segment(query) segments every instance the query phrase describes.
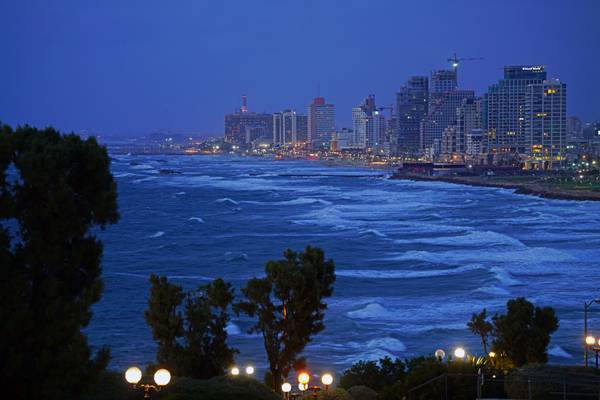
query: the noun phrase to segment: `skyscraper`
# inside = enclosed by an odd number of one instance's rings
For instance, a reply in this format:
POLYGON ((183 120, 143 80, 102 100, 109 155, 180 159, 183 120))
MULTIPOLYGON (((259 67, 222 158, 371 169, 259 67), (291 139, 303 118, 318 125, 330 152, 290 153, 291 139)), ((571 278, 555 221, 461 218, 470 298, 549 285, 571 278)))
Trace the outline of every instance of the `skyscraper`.
POLYGON ((409 79, 396 95, 396 110, 397 128, 392 136, 391 140, 395 153, 417 153, 420 146, 420 124, 422 120, 428 113, 429 84, 429 80, 427 76, 414 76, 409 79))
POLYGON ((551 80, 528 85, 524 106, 525 117, 524 126, 526 134, 524 143, 525 151, 534 167, 542 169, 551 169, 563 164, 567 142, 566 134, 567 130, 566 114, 567 106, 567 90, 566 85, 558 80, 551 80))
POLYGON ((333 104, 326 104, 324 97, 316 97, 308 107, 308 117, 307 121, 308 129, 308 143, 314 148, 328 147, 330 142, 332 133, 335 131, 335 109, 333 104))
POLYGON ((442 144, 442 153, 452 155, 460 155, 462 156, 466 154, 467 141, 467 137, 474 137, 472 131, 481 129, 481 98, 469 98, 463 98, 462 104, 456 110, 456 123, 446 128, 443 133, 442 144))
POLYGON ((295 110, 290 109, 277 113, 273 113, 273 144, 282 146, 289 145, 294 145, 306 141, 307 132, 306 131, 306 116, 297 114, 295 110))
POLYGON ((381 147, 385 138, 385 116, 376 108, 374 95, 369 95, 359 106, 352 109, 352 114, 354 137, 354 147, 362 149, 377 149, 381 147))
POLYGON ((445 129, 456 124, 457 118, 457 108, 463 104, 463 99, 474 99, 474 91, 470 90, 451 90, 443 93, 434 92, 434 97, 429 105, 429 114, 421 121, 420 138, 420 148, 422 152, 430 156, 436 155, 441 153, 442 141, 443 133, 445 129))
POLYGON ((458 88, 457 79, 457 75, 455 70, 436 70, 431 73, 431 77, 430 84, 431 82, 430 93, 434 95, 445 93, 445 92, 454 90, 458 88))
POLYGON ((224 141, 235 144, 247 144, 254 140, 261 138, 272 138, 273 121, 271 114, 249 112, 247 108, 247 98, 244 94, 242 97, 242 108, 233 113, 225 115, 225 119, 224 123, 225 127, 224 141))
POLYGON ((484 97, 483 114, 483 129, 487 136, 487 151, 498 156, 505 154, 516 154, 525 152, 525 99, 529 91, 529 85, 542 84, 546 77, 544 66, 537 65, 529 66, 523 65, 519 66, 504 66, 504 78, 497 83, 490 86, 484 97))

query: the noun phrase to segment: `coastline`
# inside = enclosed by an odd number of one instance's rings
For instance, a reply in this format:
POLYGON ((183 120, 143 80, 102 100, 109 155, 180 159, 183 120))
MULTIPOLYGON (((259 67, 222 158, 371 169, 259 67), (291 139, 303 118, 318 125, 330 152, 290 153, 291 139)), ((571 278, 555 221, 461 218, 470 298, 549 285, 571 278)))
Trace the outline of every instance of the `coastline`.
POLYGON ((499 188, 514 190, 516 194, 521 194, 534 196, 543 198, 554 199, 578 201, 600 201, 600 192, 583 189, 569 189, 546 183, 541 183, 534 180, 526 182, 517 182, 510 179, 512 177, 492 177, 458 176, 431 176, 415 174, 394 174, 390 179, 422 181, 444 182, 462 185, 499 188))

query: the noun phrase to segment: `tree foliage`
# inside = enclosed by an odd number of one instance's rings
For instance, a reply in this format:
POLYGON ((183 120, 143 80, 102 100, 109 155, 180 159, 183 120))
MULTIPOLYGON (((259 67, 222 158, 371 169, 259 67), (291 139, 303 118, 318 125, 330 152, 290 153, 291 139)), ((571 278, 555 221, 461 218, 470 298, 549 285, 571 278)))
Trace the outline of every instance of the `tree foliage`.
POLYGON ((473 314, 471 320, 467 324, 467 326, 472 333, 479 336, 482 342, 483 354, 486 355, 488 354, 488 336, 492 333, 493 329, 493 325, 487 320, 487 311, 485 308, 479 313, 473 314))
POLYGON ((258 319, 250 331, 262 333, 264 344, 269 364, 269 372, 265 379, 272 388, 279 388, 283 378, 287 376, 294 365, 303 361, 298 357, 313 336, 324 329, 324 313, 327 307, 323 299, 332 295, 335 278, 334 264, 332 260, 325 261, 323 250, 310 247, 299 253, 290 250, 284 251, 284 259, 267 262, 265 269, 266 277, 250 279, 242 290, 245 300, 235 304, 236 311, 258 319))
POLYGON ((99 145, 94 138, 84 140, 73 134, 63 135, 51 128, 40 130, 26 126, 12 130, 9 126, 0 126, 0 271, 2 275, 0 283, 0 380, 5 398, 24 399, 42 398, 47 399, 76 398, 108 364, 109 353, 106 348, 100 349, 94 358, 82 329, 90 323, 92 305, 100 299, 103 286, 101 275, 102 243, 94 236, 94 230, 118 221, 116 185, 109 169, 110 161, 105 148, 99 145))
POLYGON ((357 386, 366 386, 374 390, 379 391, 385 386, 391 385, 403 379, 406 373, 406 365, 401 359, 397 358, 394 360, 386 356, 378 361, 359 361, 355 363, 347 370, 342 375, 339 386, 343 388, 348 389, 357 386))
POLYGON ((158 342, 157 361, 159 366, 167 368, 176 375, 204 379, 220 375, 233 363, 236 350, 227 346, 227 324, 230 319, 228 311, 234 297, 234 291, 231 285, 220 279, 216 279, 210 283, 199 287, 197 291, 184 292, 180 286, 168 282, 167 278, 154 275, 150 277, 151 288, 145 318, 152 330, 154 340, 158 342))
POLYGON ((505 354, 517 368, 529 363, 546 363, 548 359, 547 349, 552 335, 558 328, 559 322, 552 307, 539 308, 535 306, 525 298, 521 297, 507 301, 507 314, 493 316, 493 323, 494 327, 493 332, 494 339, 491 348, 498 354, 505 354))

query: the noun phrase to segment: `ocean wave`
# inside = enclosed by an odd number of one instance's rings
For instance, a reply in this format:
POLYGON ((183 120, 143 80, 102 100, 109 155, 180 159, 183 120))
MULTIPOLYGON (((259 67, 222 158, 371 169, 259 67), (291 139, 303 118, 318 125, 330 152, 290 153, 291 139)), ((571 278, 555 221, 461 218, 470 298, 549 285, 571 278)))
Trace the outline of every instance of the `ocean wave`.
POLYGON ((390 337, 384 337, 382 338, 378 338, 370 340, 366 344, 366 348, 371 349, 379 349, 386 350, 394 352, 402 352, 406 350, 406 345, 401 341, 397 339, 390 337))
POLYGON ((173 196, 182 196, 186 194, 186 192, 182 192, 184 191, 180 192, 173 193, 173 196))
POLYGON ((507 235, 491 231, 469 231, 465 234, 452 236, 447 236, 432 238, 421 238, 396 240, 395 242, 399 244, 421 243, 424 244, 450 246, 472 246, 495 245, 500 245, 517 247, 522 248, 527 246, 519 240, 511 237, 507 235))
POLYGON ((224 253, 224 257, 225 256, 227 261, 247 261, 248 259, 248 255, 244 253, 237 253, 228 251, 224 253))
POLYGON ((362 236, 373 236, 382 238, 386 238, 388 236, 376 229, 366 229, 368 230, 361 231, 359 234, 362 236))
POLYGON ((152 235, 147 237, 148 238, 157 238, 162 236, 166 233, 163 231, 160 231, 156 232, 156 233, 152 235))
POLYGON ((151 177, 140 178, 142 179, 137 179, 133 181, 132 182, 132 183, 137 184, 150 181, 157 179, 158 178, 154 177, 150 176, 151 177))
POLYGON ((304 197, 300 197, 292 200, 272 202, 254 201, 244 201, 241 203, 260 205, 270 206, 283 205, 301 205, 316 204, 331 205, 332 203, 328 201, 321 199, 312 198, 304 197))
POLYGON ((561 347, 557 345, 555 345, 548 350, 548 354, 555 357, 564 358, 572 358, 573 356, 567 352, 561 347))
POLYGON ((238 325, 235 324, 231 322, 229 322, 226 326, 226 331, 228 335, 232 336, 241 334, 241 330, 238 325))
POLYGON ((510 296, 510 292, 506 289, 498 286, 487 286, 476 289, 475 292, 492 295, 495 296, 510 296))
POLYGON ((380 279, 403 279, 422 278, 442 276, 460 275, 471 271, 485 269, 482 265, 473 264, 454 268, 423 270, 370 270, 366 269, 360 270, 336 270, 336 275, 339 276, 357 278, 380 279))
POLYGON ((187 220, 193 221, 197 221, 199 223, 205 223, 205 222, 202 218, 198 217, 191 217, 187 220))
POLYGON ((230 198, 222 198, 215 200, 215 202, 220 203, 224 203, 233 205, 237 205, 240 204, 236 201, 230 198))
POLYGON ((128 172, 124 172, 122 173, 114 174, 113 176, 116 178, 122 178, 130 176, 139 176, 139 174, 132 173, 128 172))

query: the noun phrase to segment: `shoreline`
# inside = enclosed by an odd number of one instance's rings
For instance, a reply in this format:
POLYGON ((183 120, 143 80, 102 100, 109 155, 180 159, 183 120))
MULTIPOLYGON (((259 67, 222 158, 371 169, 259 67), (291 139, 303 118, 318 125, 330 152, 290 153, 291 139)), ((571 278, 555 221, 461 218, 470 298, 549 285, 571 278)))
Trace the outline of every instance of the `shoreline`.
POLYGON ((553 199, 577 201, 600 201, 600 192, 582 189, 583 190, 574 190, 533 182, 517 182, 511 181, 505 177, 443 176, 432 176, 413 174, 395 174, 389 179, 419 181, 442 182, 462 185, 508 189, 513 190, 515 194, 520 194, 534 196, 542 198, 553 199))

